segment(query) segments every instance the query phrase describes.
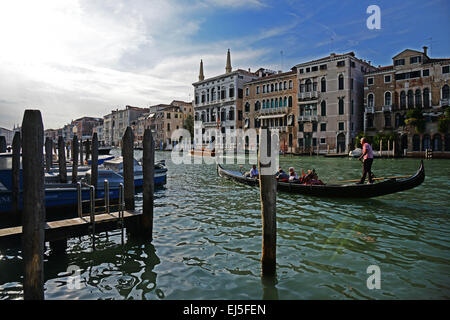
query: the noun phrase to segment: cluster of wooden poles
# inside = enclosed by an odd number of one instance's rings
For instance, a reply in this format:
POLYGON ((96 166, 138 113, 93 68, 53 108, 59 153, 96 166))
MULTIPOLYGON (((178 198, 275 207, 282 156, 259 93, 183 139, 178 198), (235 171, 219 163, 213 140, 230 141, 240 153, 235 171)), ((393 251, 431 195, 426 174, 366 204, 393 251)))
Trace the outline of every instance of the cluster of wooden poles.
MULTIPOLYGON (((20 150, 22 150, 23 188, 23 209, 21 213, 22 229, 22 255, 24 266, 24 274, 23 285, 24 299, 44 299, 44 263, 45 235, 45 218, 46 214, 44 180, 44 158, 43 154, 44 140, 44 134, 42 118, 40 110, 25 110, 22 126, 22 137, 18 131, 14 137, 12 146, 13 152, 13 184, 16 210, 18 214, 18 208, 20 157, 20 150)), ((152 240, 153 224, 154 176, 154 142, 150 128, 144 131, 143 150, 143 209, 138 222, 126 228, 133 236, 152 240)), ((123 169, 125 210, 134 210, 134 171, 133 138, 132 130, 128 126, 122 140, 123 169)), ((92 138, 92 174, 91 183, 97 186, 98 146, 97 134, 95 132, 92 138)), ((66 163, 64 141, 60 136, 58 140, 59 148, 59 168, 62 182, 67 180, 65 168, 66 163)), ((78 140, 74 136, 73 145, 73 169, 72 178, 76 177, 76 173, 78 153, 78 140)), ((52 146, 48 141, 46 145, 46 156, 47 170, 52 161, 52 146)))
MULTIPOLYGON (((40 110, 25 110, 22 126, 22 136, 15 134, 13 144, 13 171, 18 171, 20 167, 20 151, 22 148, 23 187, 22 234, 22 255, 24 266, 24 274, 23 285, 24 299, 44 299, 44 260, 45 238, 45 218, 44 161, 43 153, 44 141, 42 117, 40 110)), ((262 273, 263 279, 274 279, 276 272, 276 193, 277 187, 275 175, 260 175, 260 194, 263 231, 262 244, 262 273)), ((151 240, 153 231, 154 172, 154 153, 155 147, 150 128, 144 131, 143 148, 143 205, 142 214, 139 221, 126 229, 133 235, 151 240)), ((134 171, 133 138, 132 130, 129 126, 125 131, 122 141, 125 210, 134 210, 134 171)), ((265 143, 269 158, 271 156, 272 133, 266 128, 261 128, 260 137, 260 148, 265 143)), ((59 147, 59 163, 61 179, 64 179, 65 156, 64 151, 64 142, 61 136, 58 141, 59 147)), ((97 171, 98 143, 97 136, 94 132, 92 139, 92 169, 97 171)), ((78 154, 78 140, 74 137, 73 144, 73 169, 76 170, 78 154)), ((46 142, 46 159, 47 167, 51 162, 51 144, 46 142)), ((13 173, 15 180, 16 195, 19 195, 19 175, 13 173)), ((272 164, 262 164, 259 156, 258 164, 260 173, 262 168, 272 164)), ((97 184, 96 172, 92 172, 92 183, 97 184)), ((72 177, 76 175, 76 171, 72 171, 72 177)))

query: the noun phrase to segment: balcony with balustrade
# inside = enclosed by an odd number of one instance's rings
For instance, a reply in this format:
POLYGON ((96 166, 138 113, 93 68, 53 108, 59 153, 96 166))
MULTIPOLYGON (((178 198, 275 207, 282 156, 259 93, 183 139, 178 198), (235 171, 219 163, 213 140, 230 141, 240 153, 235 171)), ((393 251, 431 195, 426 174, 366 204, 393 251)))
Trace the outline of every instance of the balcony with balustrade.
POLYGON ((375 110, 374 106, 369 106, 365 108, 365 113, 367 113, 371 114, 375 113, 375 110))
POLYGON ((299 92, 298 95, 298 99, 301 100, 309 100, 318 99, 319 97, 319 91, 311 91, 309 92, 299 92))
POLYGON ((382 107, 382 111, 385 112, 391 112, 393 108, 392 104, 388 104, 390 105, 383 105, 382 107))

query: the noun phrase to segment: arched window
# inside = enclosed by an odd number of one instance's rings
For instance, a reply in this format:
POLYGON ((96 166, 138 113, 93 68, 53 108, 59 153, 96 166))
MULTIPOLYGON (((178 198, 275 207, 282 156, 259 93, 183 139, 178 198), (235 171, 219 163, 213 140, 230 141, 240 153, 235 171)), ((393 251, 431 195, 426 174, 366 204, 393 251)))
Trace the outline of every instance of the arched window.
POLYGON ((426 133, 423 137, 422 144, 422 151, 426 151, 424 150, 429 149, 431 148, 431 139, 429 135, 427 134, 426 133))
POLYGON ((287 83, 285 80, 283 83, 283 89, 286 90, 287 88, 287 83))
POLYGON ((326 92, 326 80, 324 76, 321 80, 321 92, 326 92))
POLYGON ((442 138, 440 134, 435 134, 433 137, 433 145, 432 147, 433 151, 442 151, 442 138))
POLYGON ((228 120, 234 120, 234 109, 232 106, 229 110, 228 115, 228 120))
POLYGON ((412 141, 413 145, 413 151, 420 151, 420 136, 418 134, 414 134, 413 137, 412 141))
POLYGON ((199 115, 196 111, 194 118, 195 121, 198 121, 199 119, 199 115))
POLYGON ((293 84, 292 80, 289 80, 289 89, 292 89, 292 84, 293 84))
POLYGON ((391 92, 387 91, 389 92, 385 92, 385 96, 384 98, 386 107, 387 106, 388 106, 392 104, 391 101, 392 103, 391 96, 391 92))
POLYGON ((256 101, 255 106, 255 111, 256 111, 260 110, 261 104, 260 106, 260 101, 256 101))
POLYGON ((342 99, 339 99, 338 108, 339 109, 338 112, 339 115, 343 115, 344 113, 344 99, 340 98, 342 99))
POLYGON ((408 90, 407 99, 408 97, 408 108, 413 108, 414 104, 413 92, 412 90, 408 90))
POLYGON ((246 112, 250 112, 250 103, 248 102, 246 102, 244 111, 246 112))
POLYGON ((214 101, 216 100, 216 93, 215 88, 212 88, 211 91, 211 100, 214 101))
POLYGON ((275 98, 275 108, 279 107, 278 106, 278 100, 279 99, 275 98))
POLYGON ((263 93, 266 93, 266 85, 263 85, 263 93))
POLYGON ((429 88, 425 88, 423 91, 423 107, 425 108, 429 108, 430 106, 430 99, 429 88))
POLYGON ((271 88, 270 92, 273 92, 274 90, 274 84, 271 84, 270 87, 271 88))
POLYGON ((226 109, 224 108, 221 109, 220 117, 220 121, 226 121, 226 109))
POLYGON ((275 91, 278 91, 278 83, 275 83, 274 87, 275 91))
POLYGON ((400 107, 401 109, 405 109, 406 107, 406 95, 405 91, 401 91, 400 96, 400 107))
POLYGON ((444 99, 445 100, 450 98, 449 85, 448 86, 447 84, 442 87, 442 99, 444 99))
POLYGON ((398 112, 395 116, 395 126, 397 129, 400 125, 400 115, 398 112))
POLYGON ((389 113, 385 113, 384 118, 385 116, 385 127, 391 127, 391 114, 389 113))
POLYGON ((279 82, 279 89, 281 92, 282 88, 282 82, 279 82))
POLYGON ((266 100, 263 100, 262 107, 264 110, 266 107, 266 100))
POLYGON ((415 105, 417 108, 421 108, 422 106, 422 96, 420 88, 419 90, 418 88, 415 92, 415 105))
POLYGON ((229 97, 234 97, 234 86, 232 85, 230 85, 229 90, 229 97))
POLYGON ((287 97, 284 97, 284 101, 283 106, 286 107, 287 107, 287 97))
POLYGON ((270 104, 270 107, 273 108, 274 106, 274 101, 272 97, 270 104))
POLYGON ((312 87, 312 83, 310 79, 307 79, 305 83, 305 92, 311 92, 312 88, 311 85, 312 87))
POLYGON ((321 103, 321 116, 326 116, 326 102, 324 99, 321 103))
MULTIPOLYGON (((371 92, 369 95, 368 93, 367 99, 367 103, 368 107, 373 107, 374 105, 374 96, 371 92)), ((340 100, 342 100, 341 98, 340 100)))
POLYGON ((341 73, 341 75, 339 75, 338 80, 338 90, 343 90, 344 88, 344 77, 341 73))
POLYGON ((292 106, 292 96, 289 96, 288 101, 288 107, 291 108, 292 106))
POLYGON ((282 97, 279 97, 279 106, 282 107, 283 107, 283 104, 282 97))

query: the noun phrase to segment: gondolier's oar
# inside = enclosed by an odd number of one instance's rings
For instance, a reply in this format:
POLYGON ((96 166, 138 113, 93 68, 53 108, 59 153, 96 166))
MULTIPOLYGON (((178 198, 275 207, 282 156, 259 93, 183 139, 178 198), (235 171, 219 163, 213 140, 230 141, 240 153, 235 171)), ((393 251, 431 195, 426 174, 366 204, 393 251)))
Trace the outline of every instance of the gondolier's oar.
MULTIPOLYGON (((385 177, 373 178, 373 180, 392 179, 397 178, 407 178, 411 176, 393 176, 391 177, 385 177)), ((337 181, 340 182, 355 182, 360 181, 360 179, 356 179, 354 180, 349 180, 337 181)))

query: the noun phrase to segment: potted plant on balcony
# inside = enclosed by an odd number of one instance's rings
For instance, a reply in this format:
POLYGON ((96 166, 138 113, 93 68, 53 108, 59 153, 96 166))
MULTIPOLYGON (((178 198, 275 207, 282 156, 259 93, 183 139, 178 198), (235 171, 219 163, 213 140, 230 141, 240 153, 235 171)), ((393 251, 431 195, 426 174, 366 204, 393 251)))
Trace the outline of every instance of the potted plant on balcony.
POLYGON ((406 118, 405 123, 410 126, 414 127, 417 133, 421 133, 425 132, 425 121, 424 117, 422 113, 419 109, 411 109, 413 110, 409 110, 406 114, 406 118))

